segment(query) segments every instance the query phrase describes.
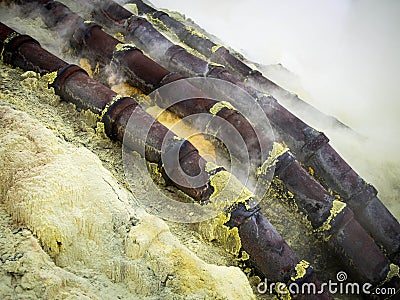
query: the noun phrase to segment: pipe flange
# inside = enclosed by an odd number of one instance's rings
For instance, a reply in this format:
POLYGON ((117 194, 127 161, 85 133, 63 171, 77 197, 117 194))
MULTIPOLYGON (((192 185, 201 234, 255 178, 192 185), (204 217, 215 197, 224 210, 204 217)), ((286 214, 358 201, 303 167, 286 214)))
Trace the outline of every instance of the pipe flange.
POLYGON ((3 44, 3 48, 1 52, 1 58, 5 63, 10 64, 11 64, 15 57, 15 54, 23 43, 32 43, 37 45, 40 46, 40 44, 38 41, 27 35, 21 34, 14 32, 13 31, 6 39, 3 44))
POLYGON ((88 76, 89 76, 87 72, 85 70, 78 66, 74 64, 69 64, 57 70, 57 76, 52 83, 49 83, 49 87, 54 87, 55 91, 63 89, 64 86, 69 76, 76 72, 82 72, 88 76))

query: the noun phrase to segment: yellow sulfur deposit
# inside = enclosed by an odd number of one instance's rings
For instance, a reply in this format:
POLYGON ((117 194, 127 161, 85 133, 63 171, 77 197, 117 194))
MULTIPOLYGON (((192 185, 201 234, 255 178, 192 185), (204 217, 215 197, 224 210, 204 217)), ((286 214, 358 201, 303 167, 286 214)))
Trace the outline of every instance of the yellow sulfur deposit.
POLYGON ((207 36, 197 30, 192 27, 188 26, 186 26, 185 29, 191 33, 191 34, 199 37, 203 39, 210 39, 207 36))
POLYGON ((17 32, 13 32, 4 40, 2 49, 0 55, 1 61, 4 61, 3 53, 4 53, 5 46, 14 38, 20 35, 21 34, 15 33, 17 32))
MULTIPOLYGON (((241 184, 238 179, 226 171, 220 171, 215 174, 210 176, 210 183, 214 190, 213 194, 210 197, 210 203, 208 205, 221 212, 218 216, 210 220, 205 221, 198 224, 198 230, 204 238, 210 241, 215 240, 223 246, 225 250, 234 255, 239 256, 241 248, 241 242, 237 227, 230 228, 224 224, 228 222, 231 215, 224 212, 226 209, 237 203, 244 203, 247 207, 247 202, 254 197, 254 194, 241 184)), ((207 163, 206 167, 206 171, 216 170, 217 166, 212 163, 207 163)), ((249 258, 248 254, 244 252, 240 260, 246 260, 249 258)))
MULTIPOLYGON (((155 17, 151 14, 147 14, 146 16, 148 20, 148 21, 152 23, 152 25, 156 27, 164 32, 170 32, 168 33, 173 34, 169 28, 158 18, 155 17)), ((176 39, 178 39, 180 38, 177 38, 175 35, 176 39)))
POLYGON ((219 44, 212 47, 212 53, 214 53, 218 51, 221 47, 225 47, 221 44, 219 44))
MULTIPOLYGON (((326 220, 316 231, 316 232, 320 232, 323 233, 328 232, 331 228, 331 224, 330 224, 333 219, 346 207, 346 203, 336 200, 334 200, 331 208, 329 217, 326 220)), ((328 239, 331 237, 329 236, 328 236, 324 239, 328 239)))
POLYGON ((54 81, 57 77, 57 71, 56 71, 43 75, 43 78, 47 81, 48 85, 50 85, 54 83, 54 81))
POLYGON ((388 274, 387 274, 385 282, 389 281, 390 280, 394 277, 400 277, 400 270, 399 266, 396 265, 392 263, 391 265, 390 263, 390 268, 388 274))
POLYGON ((126 82, 120 82, 122 83, 114 84, 111 87, 111 89, 121 95, 126 96, 130 96, 139 95, 144 96, 143 92, 139 89, 133 86, 126 82))
POLYGON ((107 103, 107 104, 101 113, 101 115, 99 117, 100 120, 102 120, 104 116, 107 112, 110 107, 116 102, 121 99, 124 98, 122 95, 116 94, 118 95, 115 95, 110 103, 107 103))
POLYGON ((114 50, 115 52, 124 51, 130 50, 136 47, 134 44, 130 43, 131 44, 124 43, 120 43, 115 46, 115 50, 114 50))
POLYGON ((307 261, 301 260, 296 266, 295 268, 296 274, 293 278, 292 276, 291 279, 293 281, 295 281, 302 278, 306 275, 307 271, 307 269, 310 265, 307 261))
POLYGON ((151 106, 145 111, 154 117, 161 123, 182 138, 189 140, 199 151, 200 156, 209 156, 214 159, 216 155, 215 149, 212 143, 208 140, 202 134, 197 132, 197 130, 185 122, 175 114, 167 110, 164 110, 157 106, 151 106))
POLYGON ((281 143, 274 142, 273 147, 270 151, 268 157, 264 162, 258 169, 257 172, 257 176, 264 175, 266 175, 269 170, 274 166, 275 166, 278 161, 278 157, 280 156, 289 150, 289 148, 285 145, 281 143))
POLYGON ((86 58, 82 58, 79 60, 79 64, 81 68, 82 68, 88 73, 89 77, 93 78, 93 73, 89 60, 86 58))
POLYGON ((241 203, 245 204, 251 199, 255 197, 253 193, 249 190, 234 176, 230 173, 226 171, 222 170, 213 175, 210 176, 210 184, 213 186, 214 190, 213 194, 210 197, 211 202, 214 202, 222 210, 234 204, 241 203))
POLYGON ((241 242, 237 227, 230 228, 224 224, 229 221, 231 215, 224 213, 220 213, 217 217, 197 224, 197 229, 202 236, 204 238, 209 241, 216 241, 228 252, 236 256, 240 255, 241 246, 241 242))
POLYGON ((218 114, 218 112, 222 110, 224 108, 230 109, 232 110, 236 110, 229 102, 223 101, 219 101, 210 108, 210 113, 214 115, 218 114))

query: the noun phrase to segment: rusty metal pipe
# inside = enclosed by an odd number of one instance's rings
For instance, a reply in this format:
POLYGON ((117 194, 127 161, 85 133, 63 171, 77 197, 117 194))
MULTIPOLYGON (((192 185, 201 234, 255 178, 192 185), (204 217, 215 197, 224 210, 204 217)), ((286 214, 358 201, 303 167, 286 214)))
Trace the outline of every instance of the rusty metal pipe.
MULTIPOLYGON (((310 177, 306 177, 307 173, 299 166, 297 166, 298 173, 296 177, 291 177, 298 179, 296 184, 286 184, 289 190, 297 195, 301 204, 302 205, 306 206, 306 210, 312 222, 317 222, 314 213, 318 214, 325 215, 321 222, 326 219, 328 213, 332 205, 332 201, 321 201, 327 199, 316 193, 327 193, 314 179, 310 177), (309 187, 312 186, 317 186, 318 188, 307 195, 302 194, 303 187, 309 187), (316 202, 315 207, 311 209, 308 205, 310 204, 306 201, 311 200, 316 202), (308 178, 305 181, 297 178, 308 178)), ((215 67, 209 71, 210 76, 214 76, 218 78, 222 78, 227 79, 236 83, 239 84, 236 79, 227 72, 224 68, 220 67, 215 67)), ((331 244, 334 246, 346 252, 348 259, 344 261, 346 264, 353 259, 352 256, 354 253, 351 249, 347 249, 346 246, 342 246, 335 244, 331 244)), ((365 243, 369 244, 369 248, 374 249, 370 251, 372 252, 381 253, 381 257, 385 257, 379 250, 373 242, 373 240, 369 238, 365 243), (374 250, 378 249, 378 251, 374 250)), ((160 67, 158 71, 164 71, 157 78, 156 76, 155 82, 161 82, 161 78, 171 73, 161 67, 160 67)), ((149 59, 147 59, 147 67, 151 70, 157 70, 158 64, 154 63, 149 59), (153 63, 156 67, 152 67, 153 63)), ((368 278, 368 273, 367 275, 363 274, 363 268, 355 268, 360 271, 359 278, 368 278)), ((90 35, 92 34, 78 34, 78 36, 95 36, 99 37, 100 33, 90 35)), ((242 133, 245 138, 250 131, 247 129, 242 133)), ((88 28, 95 29, 100 31, 99 27, 92 25, 88 28)), ((89 45, 92 44, 85 41, 81 42, 78 41, 78 44, 85 44, 89 45)), ((149 82, 151 77, 148 77, 145 81, 149 82)), ((284 181, 289 179, 282 177, 284 181)), ((382 258, 377 258, 379 262, 382 258)), ((79 29, 83 28, 82 24, 79 29)), ((134 52, 128 51, 129 54, 134 52)), ((130 46, 127 50, 131 50, 130 46)), ((254 90, 253 93, 257 93, 254 90)), ((362 238, 368 235, 366 234, 362 238)), ((207 103, 210 101, 206 101, 207 103)), ((95 41, 91 42, 94 43, 95 41)))
MULTIPOLYGON (((102 119, 105 124, 106 133, 110 138, 123 141, 126 125, 133 111, 135 111, 137 126, 134 126, 136 132, 131 132, 127 139, 130 146, 138 150, 140 143, 146 145, 146 151, 143 155, 150 162, 160 163, 162 141, 167 138, 167 145, 177 143, 177 136, 160 123, 156 121, 141 108, 133 98, 116 98, 117 94, 107 87, 89 77, 86 71, 77 66, 68 64, 62 60, 55 57, 50 53, 42 48, 39 43, 26 35, 22 36, 5 25, 0 23, 2 52, 8 63, 26 70, 40 70, 41 74, 51 73, 57 71, 55 79, 50 84, 63 100, 74 103, 78 109, 89 109, 100 116, 104 114, 102 119), (145 141, 142 137, 147 135, 142 130, 144 124, 150 124, 150 130, 145 141), (19 48, 27 48, 32 51, 24 52, 19 48)), ((199 163, 206 164, 192 145, 191 154, 181 158, 180 162, 185 173, 202 172, 204 176, 208 176, 205 171, 200 168, 199 163), (188 164, 185 159, 196 159, 197 164, 188 164)), ((202 201, 212 193, 212 187, 207 185, 199 188, 186 188, 185 192, 197 200, 202 201)))
POLYGON ((275 171, 288 189, 294 193, 294 198, 298 206, 302 211, 306 212, 313 227, 336 253, 344 265, 351 266, 348 271, 352 273, 358 280, 377 285, 384 281, 390 269, 390 262, 375 243, 371 237, 356 220, 351 209, 344 203, 336 200, 317 182, 296 163, 294 157, 288 151, 277 158, 278 162, 275 171))
POLYGON ((373 186, 365 182, 340 156, 329 144, 325 144, 316 150, 313 155, 309 157, 308 163, 314 167, 316 173, 321 175, 334 190, 339 192, 353 210, 359 223, 374 237, 375 241, 385 249, 388 256, 394 263, 400 264, 400 227, 399 223, 377 196, 377 191, 373 186))
MULTIPOLYGON (((127 29, 131 38, 138 42, 150 53, 161 61, 165 60, 168 66, 192 75, 201 75, 208 66, 209 70, 207 75, 225 80, 242 87, 256 98, 271 122, 275 125, 279 135, 297 154, 299 160, 315 169, 318 175, 325 179, 324 186, 333 188, 336 192, 340 193, 355 213, 356 218, 373 237, 378 244, 384 247, 393 262, 400 265, 400 224, 377 197, 375 189, 362 180, 328 143, 329 139, 322 133, 309 126, 280 105, 275 99, 243 84, 243 78, 239 79, 233 76, 223 67, 210 68, 208 63, 189 53, 180 46, 175 46, 156 30, 148 21, 138 17, 132 16, 125 23, 121 21, 128 16, 129 12, 125 11, 120 14, 115 14, 108 19, 119 24, 128 24, 127 29), (155 42, 164 47, 151 47, 155 42)), ((188 40, 185 26, 162 12, 156 10, 139 0, 129 1, 136 4, 140 13, 150 14, 165 23, 172 31, 185 37, 184 41, 196 41, 193 45, 200 51, 203 47, 208 47, 208 52, 202 52, 212 58, 217 56, 221 57, 223 63, 240 73, 260 80, 281 95, 285 91, 266 79, 262 79, 262 75, 249 69, 227 51, 224 47, 219 47, 215 52, 211 47, 216 47, 207 40, 193 34, 188 40)), ((101 11, 110 15, 114 9, 119 6, 110 1, 102 1, 103 5, 101 11)), ((100 19, 101 14, 97 14, 100 19)))
MULTIPOLYGON (((76 28, 70 28, 71 36, 69 37, 71 46, 77 51, 90 58, 94 61, 106 65, 112 62, 119 71, 124 73, 131 84, 132 84, 148 94, 159 86, 185 77, 172 73, 146 56, 138 49, 134 45, 123 44, 102 30, 100 26, 94 23, 86 22, 78 17, 64 5, 55 1, 51 1, 45 5, 44 17, 47 23, 62 25, 65 19, 71 27, 69 20, 74 20, 73 26, 76 28)), ((225 119, 234 126, 243 137, 252 161, 256 161, 259 166, 264 159, 256 133, 249 122, 239 113, 232 109, 222 109, 217 115, 225 119)), ((216 104, 217 101, 207 99, 206 95, 202 93, 188 83, 187 90, 191 91, 190 95, 196 95, 197 98, 193 98, 188 102, 179 102, 169 109, 180 115, 185 115, 196 113, 208 113, 212 105, 216 104), (192 106, 196 101, 199 105, 192 106)), ((261 140, 270 145, 272 144, 266 135, 261 140)), ((237 148, 234 153, 243 153, 243 149, 237 148)))
MULTIPOLYGON (((102 98, 99 103, 111 105, 101 112, 107 135, 112 139, 123 140, 127 124, 130 117, 135 111, 137 126, 137 132, 128 132, 133 135, 128 137, 128 145, 134 150, 138 148, 138 144, 145 143, 152 151, 146 151, 145 156, 149 161, 160 162, 161 141, 165 139, 171 144, 178 140, 174 134, 143 111, 134 99, 127 97, 115 98, 116 94, 100 84, 90 85, 87 81, 91 80, 86 73, 76 66, 63 63, 62 67, 58 70, 56 78, 52 84, 56 91, 64 100, 74 102, 77 97, 81 99, 83 106, 90 106, 94 103, 84 104, 87 100, 94 96, 102 98), (150 122, 151 126, 146 142, 140 138, 143 125, 150 122), (85 84, 78 84, 84 80, 85 84), (99 93, 100 89, 105 93, 99 93), (113 97, 115 102, 111 103, 113 97), (89 91, 93 92, 92 97, 89 91)), ((268 261, 269 256, 275 259, 269 262, 267 270, 262 265, 260 268, 266 276, 286 281, 294 274, 298 259, 293 251, 280 236, 274 228, 257 209, 251 209, 241 206, 232 209, 232 223, 241 228, 242 236, 252 233, 245 228, 253 222, 248 218, 255 214, 258 221, 255 225, 261 233, 269 233, 262 236, 262 240, 257 241, 258 236, 245 236, 247 242, 243 248, 252 254, 257 253, 257 258, 253 262, 268 261), (281 249, 282 247, 286 250, 277 255, 276 248, 281 249), (271 268, 280 272, 272 274, 268 273, 271 268), (253 245, 257 242, 257 246, 253 245)), ((181 153, 179 157, 179 163, 184 171, 192 175, 202 171, 205 163, 199 155, 197 149, 187 141, 184 141, 181 153)), ((0 35, 3 54, 13 57, 5 47, 18 34, 0 22, 0 35)), ((187 194, 198 200, 203 200, 204 195, 212 193, 212 187, 208 184, 198 189, 183 188, 187 194)), ((36 67, 26 63, 22 67, 26 70, 39 69, 43 70, 43 66, 47 63, 39 60, 36 67)), ((41 56, 42 52, 49 56, 51 54, 40 47, 39 43, 35 42, 36 50, 33 54, 41 56)), ((325 299, 333 299, 325 292, 321 297, 325 299)), ((46 71, 52 71, 58 67, 57 63, 46 71)), ((303 280, 315 280, 315 275, 307 277, 303 280)), ((18 48, 13 48, 14 52, 18 53, 18 48)), ((9 64, 14 64, 14 60, 10 60, 9 64)), ((175 147, 170 144, 170 148, 175 147)), ((205 172, 205 176, 210 176, 205 172)))
POLYGON ((323 113, 297 96, 287 91, 275 83, 264 76, 257 70, 255 70, 246 64, 222 45, 214 43, 211 39, 200 34, 193 33, 191 28, 169 16, 168 13, 157 10, 146 4, 141 0, 129 0, 123 2, 135 4, 137 6, 139 14, 145 14, 160 21, 174 33, 186 44, 190 47, 198 51, 207 57, 213 62, 223 65, 238 78, 243 82, 253 87, 271 95, 279 100, 282 99, 289 100, 294 104, 300 107, 304 110, 310 111, 314 115, 316 119, 328 120, 332 123, 344 128, 351 129, 335 118, 327 115, 323 113))
POLYGON ((30 69, 41 74, 49 73, 67 65, 67 63, 46 51, 40 51, 41 47, 38 41, 29 36, 18 34, 9 28, 5 28, 2 24, 2 39, 4 42, 4 50, 2 54, 2 59, 5 63, 9 64, 13 63, 14 65, 23 69, 30 69))

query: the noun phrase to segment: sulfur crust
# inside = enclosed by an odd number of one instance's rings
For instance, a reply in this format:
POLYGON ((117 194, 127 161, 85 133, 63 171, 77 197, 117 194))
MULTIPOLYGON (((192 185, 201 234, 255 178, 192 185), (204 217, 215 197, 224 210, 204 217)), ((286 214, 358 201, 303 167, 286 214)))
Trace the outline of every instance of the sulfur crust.
MULTIPOLYGON (((210 176, 210 184, 214 187, 214 191, 210 198, 211 203, 206 205, 213 207, 216 210, 222 211, 219 215, 211 220, 204 221, 198 224, 198 230, 208 241, 216 240, 223 246, 225 250, 234 255, 239 256, 241 248, 241 242, 237 227, 231 228, 225 225, 230 219, 230 214, 223 212, 228 208, 239 203, 244 203, 247 207, 247 202, 255 195, 245 187, 232 175, 226 171, 220 171, 215 174, 210 176)), ((206 170, 211 170, 217 167, 214 163, 208 163, 206 166, 206 170)), ((244 252, 240 260, 247 260, 250 256, 244 252)))
POLYGON ((220 44, 218 44, 212 47, 212 53, 214 53, 218 51, 221 47, 224 47, 224 45, 220 44))
MULTIPOLYGON (((247 208, 248 206, 248 201, 254 197, 254 194, 241 184, 237 178, 225 170, 222 170, 213 175, 210 176, 210 185, 214 188, 214 192, 210 197, 210 203, 208 205, 221 212, 218 216, 210 220, 205 221, 198 224, 198 230, 203 237, 210 241, 216 240, 223 246, 225 250, 234 255, 239 256, 241 249, 241 242, 237 227, 231 228, 225 225, 230 219, 230 213, 223 212, 228 208, 243 202, 247 208)), ((209 172, 218 168, 219 166, 211 162, 207 162, 205 170, 209 172)), ((240 260, 245 260, 249 259, 249 255, 243 250, 240 260)))
POLYGON ((155 26, 164 32, 168 32, 170 34, 175 35, 172 32, 159 18, 155 17, 151 14, 147 14, 146 16, 149 22, 154 26, 155 26))
POLYGON ((215 159, 216 156, 215 147, 210 141, 206 139, 204 135, 197 133, 197 130, 191 126, 187 124, 178 116, 168 110, 164 110, 157 106, 152 106, 145 110, 162 124, 182 138, 189 140, 198 150, 200 155, 204 156, 208 155, 215 159))
POLYGON ((20 76, 24 79, 22 84, 22 81, 21 84, 29 88, 35 88, 38 83, 39 85, 38 81, 42 81, 46 82, 48 86, 53 84, 55 79, 57 78, 58 72, 56 71, 52 71, 54 72, 47 73, 41 76, 40 74, 33 71, 26 71, 20 76))
POLYGON ((81 58, 79 61, 79 66, 83 69, 88 73, 89 77, 93 78, 93 71, 90 64, 89 60, 86 58, 81 58))
POLYGON ((220 213, 217 217, 197 224, 197 228, 198 232, 202 235, 202 237, 209 241, 216 241, 228 252, 236 256, 240 254, 241 247, 242 247, 240 238, 237 227, 230 228, 224 224, 230 220, 230 214, 220 213))
MULTIPOLYGON (((338 200, 334 200, 330 211, 330 215, 329 216, 321 226, 317 229, 316 228, 316 232, 320 232, 322 233, 329 232, 329 231, 331 228, 331 221, 346 207, 346 203, 343 202, 338 200)), ((329 234, 326 238, 325 236, 325 240, 329 240, 330 236, 329 234)))
POLYGON ((290 149, 285 145, 281 143, 275 142, 274 142, 273 146, 269 153, 268 157, 258 169, 256 174, 257 176, 266 175, 269 170, 274 166, 275 166, 278 161, 278 157, 279 157, 290 149))
POLYGON ((115 50, 113 51, 117 52, 130 50, 136 47, 133 43, 119 43, 115 46, 115 50))
POLYGON ((119 94, 118 94, 113 97, 111 102, 107 103, 105 107, 102 111, 99 117, 100 120, 102 120, 104 116, 107 112, 110 107, 119 100, 125 97, 119 94))
POLYGON ((232 110, 236 110, 235 107, 228 102, 226 101, 219 101, 212 106, 209 111, 211 114, 216 115, 224 108, 230 109, 232 110))
POLYGON ((190 34, 194 35, 200 38, 208 40, 209 38, 205 35, 197 30, 190 26, 186 26, 185 28, 189 33, 190 31, 190 34))
POLYGON ((147 19, 152 25, 158 29, 160 33, 164 35, 167 38, 172 41, 177 45, 181 46, 182 47, 187 51, 195 56, 200 58, 203 60, 208 61, 207 57, 202 54, 196 50, 190 47, 186 44, 181 42, 180 38, 173 32, 158 18, 157 18, 150 14, 146 15, 147 19))
MULTIPOLYGON (((0 123, 6 129, 0 132, 0 153, 3 163, 0 169, 0 186, 2 202, 17 223, 29 228, 39 239, 43 247, 58 266, 65 267, 74 270, 79 274, 96 273, 95 284, 103 282, 109 285, 110 289, 124 288, 121 293, 130 297, 144 298, 159 295, 179 299, 204 297, 209 298, 254 299, 254 295, 244 274, 237 267, 223 267, 205 263, 182 245, 178 239, 172 235, 166 223, 157 217, 149 215, 128 200, 127 191, 121 188, 110 173, 104 169, 101 162, 93 153, 82 147, 77 148, 56 138, 52 132, 20 112, 16 112, 9 108, 0 108, 0 123), (20 126, 13 126, 18 119, 20 126), (165 281, 165 287, 159 284, 165 281), (131 220, 136 220, 134 226, 131 220), (7 158, 13 156, 12 160, 7 158)), ((46 298, 55 299, 61 296, 58 289, 54 289, 46 298)), ((72 282, 62 282, 68 286, 72 282)))
POLYGON ((295 281, 302 278, 306 275, 307 271, 307 267, 308 269, 310 265, 310 263, 304 260, 302 260, 295 266, 296 276, 292 277, 291 278, 292 281, 295 281))
POLYGON ((3 60, 4 62, 3 52, 4 54, 5 47, 12 39, 20 35, 20 34, 16 32, 13 32, 4 40, 3 45, 0 56, 2 62, 3 60))
POLYGON ((213 175, 210 176, 210 183, 214 190, 213 194, 210 196, 210 200, 218 209, 223 210, 227 209, 233 205, 241 203, 247 205, 247 202, 255 197, 253 193, 249 190, 234 176, 230 173, 224 170, 222 170, 213 175))
POLYGON ((392 263, 391 265, 390 263, 390 268, 388 273, 384 282, 388 282, 390 280, 394 277, 400 277, 400 273, 399 266, 396 265, 392 263))
POLYGON ((111 87, 112 90, 121 95, 129 97, 129 96, 136 95, 145 96, 145 94, 139 89, 126 82, 120 82, 122 83, 114 84, 111 87))

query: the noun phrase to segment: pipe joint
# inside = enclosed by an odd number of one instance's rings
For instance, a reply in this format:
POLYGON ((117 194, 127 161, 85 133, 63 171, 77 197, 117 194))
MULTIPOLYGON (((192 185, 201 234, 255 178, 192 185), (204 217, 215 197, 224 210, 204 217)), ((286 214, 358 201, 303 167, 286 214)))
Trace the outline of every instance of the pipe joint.
POLYGON ((57 70, 57 76, 52 83, 49 83, 49 87, 53 87, 57 93, 62 90, 65 85, 65 83, 72 74, 76 72, 82 72, 88 76, 89 76, 87 72, 85 70, 78 66, 73 64, 69 64, 57 70))
POLYGON ((233 207, 231 207, 229 211, 230 215, 230 219, 229 220, 225 225, 231 228, 236 227, 238 227, 245 222, 255 214, 261 210, 261 207, 257 206, 256 206, 252 208, 246 208, 246 205, 243 203, 239 203, 233 207))
POLYGON ((104 124, 104 129, 106 134, 110 139, 115 140, 119 137, 118 136, 116 125, 119 118, 122 115, 123 111, 132 106, 136 106, 139 104, 135 100, 129 97, 121 97, 115 96, 113 102, 108 105, 105 109, 105 113, 103 114, 102 121, 104 124))
POLYGON ((79 50, 85 47, 86 45, 86 40, 89 35, 90 37, 91 31, 95 28, 101 29, 103 28, 99 25, 93 22, 89 21, 84 21, 86 22, 81 23, 72 35, 70 42, 72 47, 79 50))
POLYGON ((1 59, 6 63, 11 64, 15 58, 15 56, 22 44, 27 43, 31 43, 40 46, 40 44, 38 41, 27 35, 19 34, 15 32, 12 32, 5 40, 3 44, 3 48, 1 52, 1 59))

